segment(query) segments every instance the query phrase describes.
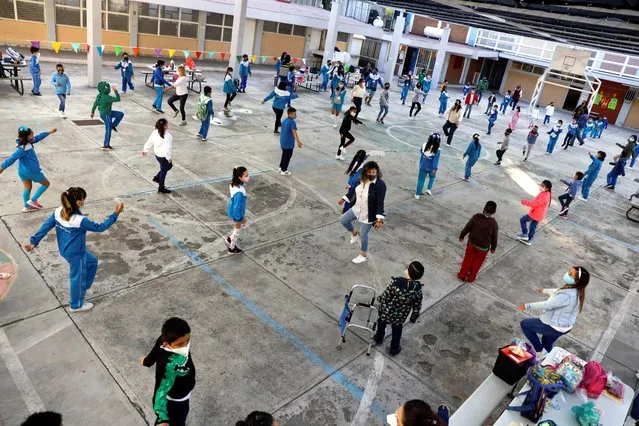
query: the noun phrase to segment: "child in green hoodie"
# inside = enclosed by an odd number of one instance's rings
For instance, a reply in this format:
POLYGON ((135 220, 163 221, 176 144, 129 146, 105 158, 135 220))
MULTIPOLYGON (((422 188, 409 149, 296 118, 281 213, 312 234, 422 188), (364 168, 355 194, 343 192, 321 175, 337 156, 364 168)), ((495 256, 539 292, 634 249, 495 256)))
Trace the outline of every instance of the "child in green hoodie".
POLYGON ((115 86, 112 86, 106 81, 99 82, 97 87, 99 92, 92 107, 91 114, 91 118, 93 118, 96 107, 98 110, 101 118, 105 126, 105 132, 104 143, 102 149, 112 149, 110 142, 112 130, 117 132, 117 127, 123 118, 125 113, 112 110, 112 103, 120 101, 120 96, 115 86), (109 95, 112 89, 115 95, 115 96, 109 95))

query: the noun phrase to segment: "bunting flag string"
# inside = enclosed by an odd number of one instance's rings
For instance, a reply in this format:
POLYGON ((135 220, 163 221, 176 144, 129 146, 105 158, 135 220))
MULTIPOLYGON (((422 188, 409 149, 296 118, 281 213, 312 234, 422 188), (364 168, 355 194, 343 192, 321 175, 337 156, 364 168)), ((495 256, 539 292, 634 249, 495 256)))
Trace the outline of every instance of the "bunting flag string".
POLYGON ((213 59, 213 58, 215 54, 215 52, 211 51, 209 53, 208 51, 209 59, 213 59))
POLYGON ((293 58, 293 64, 296 64, 298 62, 299 58, 293 58))
POLYGON ((104 50, 105 45, 100 45, 102 46, 97 46, 96 48, 99 56, 102 57, 104 50))
POLYGON ((122 46, 116 45, 114 47, 114 51, 116 56, 120 56, 120 54, 122 51, 122 46))
POLYGON ((160 56, 161 55, 162 49, 160 48, 155 48, 155 54, 156 56, 160 56))
POLYGON ((134 54, 135 57, 138 57, 140 52, 140 48, 138 47, 133 47, 132 50, 134 54))
POLYGON ((202 52, 200 51, 196 51, 195 54, 196 54, 196 58, 199 60, 201 57, 202 56, 202 52))
POLYGON ((275 62, 277 62, 278 57, 276 56, 274 56, 272 57, 275 62))
POLYGON ((220 52, 221 59, 224 60, 226 56, 226 53, 222 52, 220 52))
POLYGON ((86 53, 89 53, 90 51, 91 46, 88 44, 86 44, 86 53))
POLYGON ((256 55, 252 55, 251 58, 252 62, 255 63, 257 59, 257 56, 256 55))
POLYGON ((182 51, 185 58, 185 59, 189 57, 190 53, 190 51, 188 50, 184 50, 182 51))
POLYGON ((266 61, 267 57, 265 56, 261 56, 261 62, 263 65, 266 61))
POLYGON ((78 53, 78 51, 80 47, 81 43, 71 43, 72 48, 75 53, 78 53))
POLYGON ((61 42, 56 42, 52 41, 50 43, 56 54, 59 52, 61 46, 61 42))
POLYGON ((31 44, 33 47, 40 48, 40 41, 31 41, 31 44))
POLYGON ((242 57, 241 55, 237 55, 236 57, 238 62, 241 62, 242 58, 242 57))
POLYGON ((171 59, 174 55, 176 51, 175 49, 168 49, 169 56, 171 59))

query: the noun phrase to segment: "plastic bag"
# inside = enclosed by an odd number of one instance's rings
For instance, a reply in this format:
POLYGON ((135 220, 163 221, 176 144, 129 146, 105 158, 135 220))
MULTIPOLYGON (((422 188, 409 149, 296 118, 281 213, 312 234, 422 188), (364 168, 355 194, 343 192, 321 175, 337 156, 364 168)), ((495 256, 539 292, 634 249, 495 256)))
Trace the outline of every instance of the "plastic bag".
POLYGON ((557 369, 557 372, 562 376, 562 380, 565 384, 565 388, 568 393, 574 393, 576 389, 583 379, 583 365, 577 357, 572 355, 565 358, 560 364, 557 369))
POLYGON ((594 402, 590 402, 580 406, 573 406, 571 410, 576 416, 577 421, 580 426, 598 426, 600 418, 600 413, 595 407, 594 402))
POLYGON ((606 391, 611 395, 623 401, 624 395, 624 388, 623 384, 620 379, 615 376, 612 373, 608 373, 607 382, 607 387, 606 391))

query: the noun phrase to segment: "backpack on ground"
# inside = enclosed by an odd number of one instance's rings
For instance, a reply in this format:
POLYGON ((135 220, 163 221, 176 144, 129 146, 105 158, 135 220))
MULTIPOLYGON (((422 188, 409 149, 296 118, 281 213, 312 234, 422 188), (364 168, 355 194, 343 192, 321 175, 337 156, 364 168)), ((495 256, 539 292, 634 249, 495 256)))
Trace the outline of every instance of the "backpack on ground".
POLYGON ((505 409, 520 412, 521 416, 537 423, 542 417, 546 404, 548 394, 555 394, 564 387, 563 383, 559 383, 544 385, 530 374, 529 373, 528 378, 531 388, 527 391, 520 393, 519 396, 526 395, 525 399, 522 406, 509 406, 505 409))
POLYGON ((205 97, 200 97, 200 99, 196 105, 196 110, 195 115, 198 120, 203 121, 206 119, 208 113, 208 109, 207 105, 209 101, 212 101, 211 98, 205 97))

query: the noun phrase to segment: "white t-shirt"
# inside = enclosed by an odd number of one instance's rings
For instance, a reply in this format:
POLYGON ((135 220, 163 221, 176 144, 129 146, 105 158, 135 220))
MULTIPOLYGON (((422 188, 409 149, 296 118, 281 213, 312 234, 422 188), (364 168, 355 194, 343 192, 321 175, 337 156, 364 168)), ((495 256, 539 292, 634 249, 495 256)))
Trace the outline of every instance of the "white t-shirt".
POLYGON ((175 90, 177 95, 180 96, 188 94, 188 90, 187 83, 188 85, 187 77, 185 76, 179 76, 175 82, 174 83, 175 90))
POLYGON ((172 150, 172 136, 170 132, 166 131, 163 139, 159 134, 157 129, 155 129, 150 136, 144 146, 143 152, 147 152, 153 147, 154 154, 158 157, 162 157, 168 159, 166 160, 171 160, 172 150))

